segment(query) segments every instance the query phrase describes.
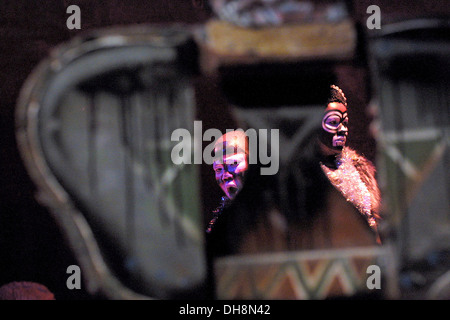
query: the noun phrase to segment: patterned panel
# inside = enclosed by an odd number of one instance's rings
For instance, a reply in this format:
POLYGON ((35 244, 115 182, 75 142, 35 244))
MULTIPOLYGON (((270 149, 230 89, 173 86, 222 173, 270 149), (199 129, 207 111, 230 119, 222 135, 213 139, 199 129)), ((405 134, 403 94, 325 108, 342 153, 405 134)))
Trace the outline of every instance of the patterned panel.
POLYGON ((448 21, 435 19, 430 19, 421 25, 405 21, 402 29, 398 27, 398 39, 378 38, 370 45, 374 63, 374 78, 377 91, 376 96, 379 106, 378 161, 377 165, 380 183, 382 188, 385 214, 397 232, 401 255, 408 259, 421 259, 434 250, 448 250, 450 218, 449 182, 450 172, 448 168, 450 132, 449 112, 450 104, 448 68, 450 47, 447 40, 439 37, 448 26, 448 21), (407 34, 402 37, 402 30, 407 34))
POLYGON ((379 264, 379 258, 384 254, 382 249, 369 247, 339 250, 279 253, 250 256, 237 256, 224 258, 217 261, 215 269, 218 299, 322 299, 343 296, 349 296, 368 291, 366 283, 368 275, 367 270, 368 266, 379 264))
POLYGON ((203 282, 206 271, 203 249, 203 232, 200 222, 199 172, 196 166, 175 165, 171 158, 171 151, 176 143, 170 139, 172 132, 179 128, 193 129, 195 110, 194 94, 188 65, 180 67, 178 51, 188 54, 190 43, 190 34, 175 28, 130 28, 106 30, 84 38, 78 38, 62 46, 40 65, 24 87, 18 109, 18 131, 19 143, 28 169, 38 187, 41 202, 49 207, 61 226, 77 256, 89 291, 95 293, 100 292, 111 298, 141 298, 146 297, 165 298, 203 282))

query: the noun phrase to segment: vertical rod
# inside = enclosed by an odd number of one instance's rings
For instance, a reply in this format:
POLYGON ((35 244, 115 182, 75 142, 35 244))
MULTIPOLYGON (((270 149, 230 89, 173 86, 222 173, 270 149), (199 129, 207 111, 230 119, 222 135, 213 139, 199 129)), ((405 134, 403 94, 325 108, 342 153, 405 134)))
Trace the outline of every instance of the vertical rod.
POLYGON ((120 98, 121 119, 120 120, 122 142, 124 147, 124 164, 125 186, 125 203, 126 237, 129 252, 134 252, 135 232, 135 201, 134 196, 135 192, 134 187, 134 174, 133 170, 134 160, 134 147, 132 141, 132 111, 130 97, 123 93, 120 98))
POLYGON ((154 141, 155 149, 155 155, 156 175, 157 177, 155 182, 157 185, 157 189, 159 193, 157 200, 158 208, 161 224, 164 226, 168 226, 170 222, 170 218, 165 205, 164 202, 167 198, 166 189, 162 182, 162 177, 165 171, 166 166, 165 159, 163 156, 164 139, 166 138, 164 134, 164 124, 166 116, 165 113, 167 112, 166 108, 167 106, 162 104, 163 100, 162 97, 165 93, 159 81, 159 83, 152 95, 155 119, 154 141))
MULTIPOLYGON (((401 172, 401 168, 398 168, 395 179, 397 188, 397 197, 400 193, 403 197, 399 197, 397 206, 398 214, 404 215, 400 218, 401 224, 399 227, 400 250, 401 254, 400 260, 402 263, 406 263, 410 252, 409 243, 409 219, 405 193, 405 177, 401 172)), ((405 148, 402 143, 404 140, 404 128, 402 112, 402 94, 400 80, 396 79, 391 79, 392 87, 391 86, 393 97, 392 98, 395 118, 394 122, 395 126, 394 128, 399 138, 399 150, 402 155, 405 155, 405 148)))
POLYGON ((97 114, 97 108, 95 98, 95 93, 91 92, 88 96, 88 108, 87 112, 88 132, 87 142, 88 146, 88 158, 87 162, 88 172, 89 190, 93 198, 97 198, 98 183, 97 160, 96 140, 97 132, 97 114))
MULTIPOLYGON (((183 188, 189 186, 184 186, 183 172, 178 170, 177 174, 177 178, 173 180, 173 195, 175 204, 175 207, 179 210, 174 214, 179 218, 175 219, 176 237, 176 242, 179 247, 183 247, 186 243, 186 237, 183 231, 182 224, 181 226, 184 211, 183 204, 184 206, 183 197, 183 188)), ((180 86, 175 86, 171 81, 168 86, 168 110, 173 116, 171 123, 169 123, 169 129, 174 129, 181 128, 183 120, 180 114, 181 110, 179 110, 178 98, 179 94, 178 94, 177 90, 180 90, 180 86)))

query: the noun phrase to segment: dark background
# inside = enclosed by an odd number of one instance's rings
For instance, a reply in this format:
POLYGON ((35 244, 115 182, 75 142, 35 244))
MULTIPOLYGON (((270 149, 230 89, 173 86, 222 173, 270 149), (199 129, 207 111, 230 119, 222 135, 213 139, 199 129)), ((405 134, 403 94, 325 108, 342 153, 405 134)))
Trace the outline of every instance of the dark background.
MULTIPOLYGON (((203 0, 117 0, 105 1, 71 0, 63 1, 7 0, 0 2, 0 131, 1 158, 0 163, 0 286, 11 281, 35 281, 45 285, 61 300, 92 298, 83 289, 70 291, 66 287, 66 270, 69 265, 78 264, 62 234, 49 212, 38 204, 34 198, 35 188, 26 171, 16 145, 14 119, 16 102, 22 85, 29 74, 54 46, 69 40, 79 34, 102 27, 147 23, 178 23, 195 24, 205 22, 212 14, 203 0), (67 15, 66 8, 70 5, 78 5, 81 9, 81 30, 68 30, 66 26, 67 15)), ((370 120, 366 107, 371 98, 370 75, 363 58, 354 63, 336 67, 338 83, 346 94, 350 105, 356 106, 352 111, 349 144, 373 160, 375 155, 375 142, 369 134, 368 125, 370 120)), ((363 30, 368 15, 365 11, 369 5, 376 4, 381 8, 382 22, 394 19, 436 14, 450 13, 449 1, 365 1, 349 1, 352 15, 359 27, 363 30)), ((197 98, 200 112, 205 112, 211 104, 219 105, 226 103, 217 91, 217 86, 205 76, 197 80, 197 98)), ((205 211, 209 211, 220 194, 220 189, 208 190, 205 202, 205 211)), ((228 123, 217 124, 218 116, 213 114, 204 120, 206 126, 227 127, 228 123)), ((364 53, 364 39, 360 39, 361 48, 364 53)), ((210 173, 203 172, 208 178, 210 173)))

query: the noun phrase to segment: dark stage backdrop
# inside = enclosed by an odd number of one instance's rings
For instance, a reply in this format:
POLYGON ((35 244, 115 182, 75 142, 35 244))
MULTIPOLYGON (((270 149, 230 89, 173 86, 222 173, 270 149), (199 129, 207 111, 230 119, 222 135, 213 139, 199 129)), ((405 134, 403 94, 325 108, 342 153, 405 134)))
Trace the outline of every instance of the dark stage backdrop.
MULTIPOLYGON (((60 230, 47 210, 39 205, 34 198, 35 188, 26 172, 17 149, 15 137, 14 112, 20 90, 25 80, 33 69, 49 52, 53 47, 74 37, 78 34, 103 27, 146 23, 184 23, 191 24, 204 22, 212 15, 202 0, 121 0, 102 1, 82 0, 47 0, 41 1, 19 0, 0 1, 0 145, 1 149, 0 168, 0 285, 13 281, 34 281, 44 284, 54 293, 57 299, 92 299, 85 290, 68 290, 66 286, 66 270, 68 266, 77 263, 60 230), (66 10, 69 5, 78 5, 81 9, 81 30, 68 30, 66 23, 68 16, 66 10)), ((346 94, 350 104, 358 107, 352 117, 352 135, 348 143, 373 160, 375 153, 375 143, 369 135, 367 125, 370 119, 366 113, 366 106, 370 99, 369 74, 363 59, 352 65, 338 67, 336 71, 340 85, 346 94)), ((392 16, 412 16, 423 13, 440 13, 444 8, 439 4, 446 1, 365 1, 351 2, 352 12, 356 21, 364 28, 367 17, 366 8, 373 3, 379 5, 382 11, 382 19, 392 16)), ((197 97, 200 113, 210 104, 217 104, 216 90, 206 78, 199 78, 197 97)), ((213 187, 207 194, 205 201, 205 208, 212 208, 219 197, 220 189, 213 187)))

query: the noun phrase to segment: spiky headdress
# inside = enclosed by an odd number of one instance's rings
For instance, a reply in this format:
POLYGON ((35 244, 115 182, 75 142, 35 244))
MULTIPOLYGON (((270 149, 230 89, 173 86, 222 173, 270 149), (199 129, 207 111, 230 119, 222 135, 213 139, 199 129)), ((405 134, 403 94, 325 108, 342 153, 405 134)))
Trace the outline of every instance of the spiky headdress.
POLYGON ((328 99, 328 103, 334 102, 338 102, 343 104, 346 108, 347 106, 347 100, 343 92, 339 87, 335 85, 331 85, 330 87, 331 89, 330 94, 330 98, 328 99))

